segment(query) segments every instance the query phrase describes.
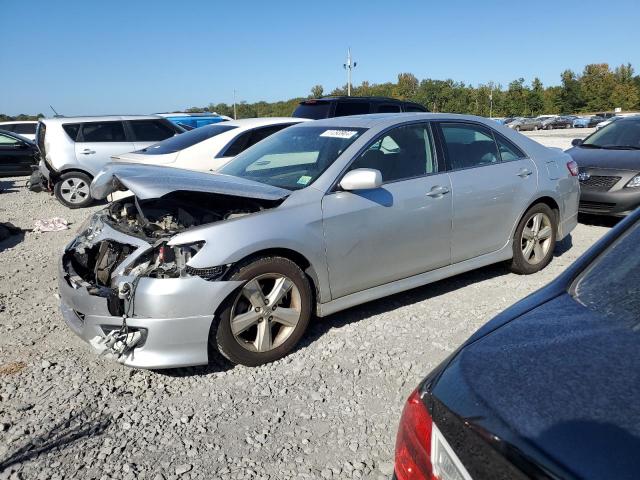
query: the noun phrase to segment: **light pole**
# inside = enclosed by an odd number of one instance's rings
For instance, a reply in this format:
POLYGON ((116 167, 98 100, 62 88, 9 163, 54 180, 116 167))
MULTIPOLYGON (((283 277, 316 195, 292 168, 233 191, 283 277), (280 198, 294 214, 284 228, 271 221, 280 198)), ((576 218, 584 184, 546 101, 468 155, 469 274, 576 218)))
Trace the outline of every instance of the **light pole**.
POLYGON ((491 83, 490 86, 490 93, 489 97, 490 103, 490 113, 489 118, 492 118, 493 100, 493 83, 491 83))
POLYGON ((351 52, 349 47, 348 50, 347 63, 343 64, 343 66, 347 71, 347 86, 348 90, 347 93, 349 97, 351 94, 351 77, 352 69, 356 67, 357 66, 357 62, 352 62, 351 52))

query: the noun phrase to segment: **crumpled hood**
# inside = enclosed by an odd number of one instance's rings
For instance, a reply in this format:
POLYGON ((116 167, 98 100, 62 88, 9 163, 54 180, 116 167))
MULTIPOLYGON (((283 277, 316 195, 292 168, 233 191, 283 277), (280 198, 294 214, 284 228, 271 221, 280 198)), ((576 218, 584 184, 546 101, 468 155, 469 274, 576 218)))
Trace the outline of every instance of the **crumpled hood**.
POLYGON ((144 165, 121 163, 112 163, 98 173, 91 184, 91 196, 96 199, 103 199, 113 192, 120 190, 129 190, 140 199, 158 198, 176 191, 190 191, 230 195, 232 196, 268 200, 280 200, 290 195, 292 191, 237 177, 215 173, 205 173, 163 166, 144 165))

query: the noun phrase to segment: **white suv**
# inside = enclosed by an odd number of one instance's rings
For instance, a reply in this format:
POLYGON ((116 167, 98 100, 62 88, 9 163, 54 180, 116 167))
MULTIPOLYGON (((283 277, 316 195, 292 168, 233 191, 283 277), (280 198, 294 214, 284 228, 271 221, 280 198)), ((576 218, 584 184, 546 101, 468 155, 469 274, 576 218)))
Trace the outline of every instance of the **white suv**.
POLYGON ((184 131, 182 128, 159 116, 105 116, 103 117, 70 117, 46 119, 40 120, 36 135, 36 141, 41 158, 39 167, 41 172, 53 187, 56 198, 63 204, 70 208, 87 207, 93 200, 89 192, 89 186, 93 177, 107 164, 111 161, 111 156, 142 149, 184 131))

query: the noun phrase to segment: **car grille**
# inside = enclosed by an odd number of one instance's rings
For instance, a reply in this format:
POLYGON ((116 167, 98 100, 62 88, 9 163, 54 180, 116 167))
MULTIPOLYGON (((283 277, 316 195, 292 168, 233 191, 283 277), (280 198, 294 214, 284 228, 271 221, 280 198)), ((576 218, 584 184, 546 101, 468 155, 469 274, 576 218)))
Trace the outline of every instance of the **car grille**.
POLYGON ((616 184, 620 181, 621 177, 615 176, 596 176, 594 175, 585 180, 580 181, 581 186, 589 189, 603 191, 608 191, 616 184))
POLYGON ((602 202, 584 201, 579 201, 579 210, 584 210, 596 212, 609 212, 615 207, 615 203, 602 202))

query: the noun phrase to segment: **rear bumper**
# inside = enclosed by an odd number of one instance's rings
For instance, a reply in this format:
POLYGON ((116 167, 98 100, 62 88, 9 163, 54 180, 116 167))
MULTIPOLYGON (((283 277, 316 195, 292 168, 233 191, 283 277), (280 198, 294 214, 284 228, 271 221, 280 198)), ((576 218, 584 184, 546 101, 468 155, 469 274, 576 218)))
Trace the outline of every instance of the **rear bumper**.
MULTIPOLYGON (((126 321, 128 328, 143 332, 143 341, 128 353, 119 358, 119 362, 131 367, 151 369, 160 368, 171 368, 207 364, 209 331, 215 313, 221 302, 239 286, 242 282, 210 282, 197 277, 168 279, 141 278, 135 291, 130 316, 126 321)), ((94 337, 103 337, 111 330, 119 328, 123 321, 122 317, 112 315, 109 311, 107 298, 89 293, 87 287, 74 283, 60 260, 58 282, 61 298, 61 310, 65 321, 71 330, 88 344, 94 337)), ((131 281, 131 278, 122 277, 122 281, 131 281)))
POLYGON ((622 217, 627 215, 640 206, 640 189, 633 188, 631 189, 621 189, 613 191, 595 191, 586 189, 582 189, 580 199, 579 210, 581 213, 622 217))

